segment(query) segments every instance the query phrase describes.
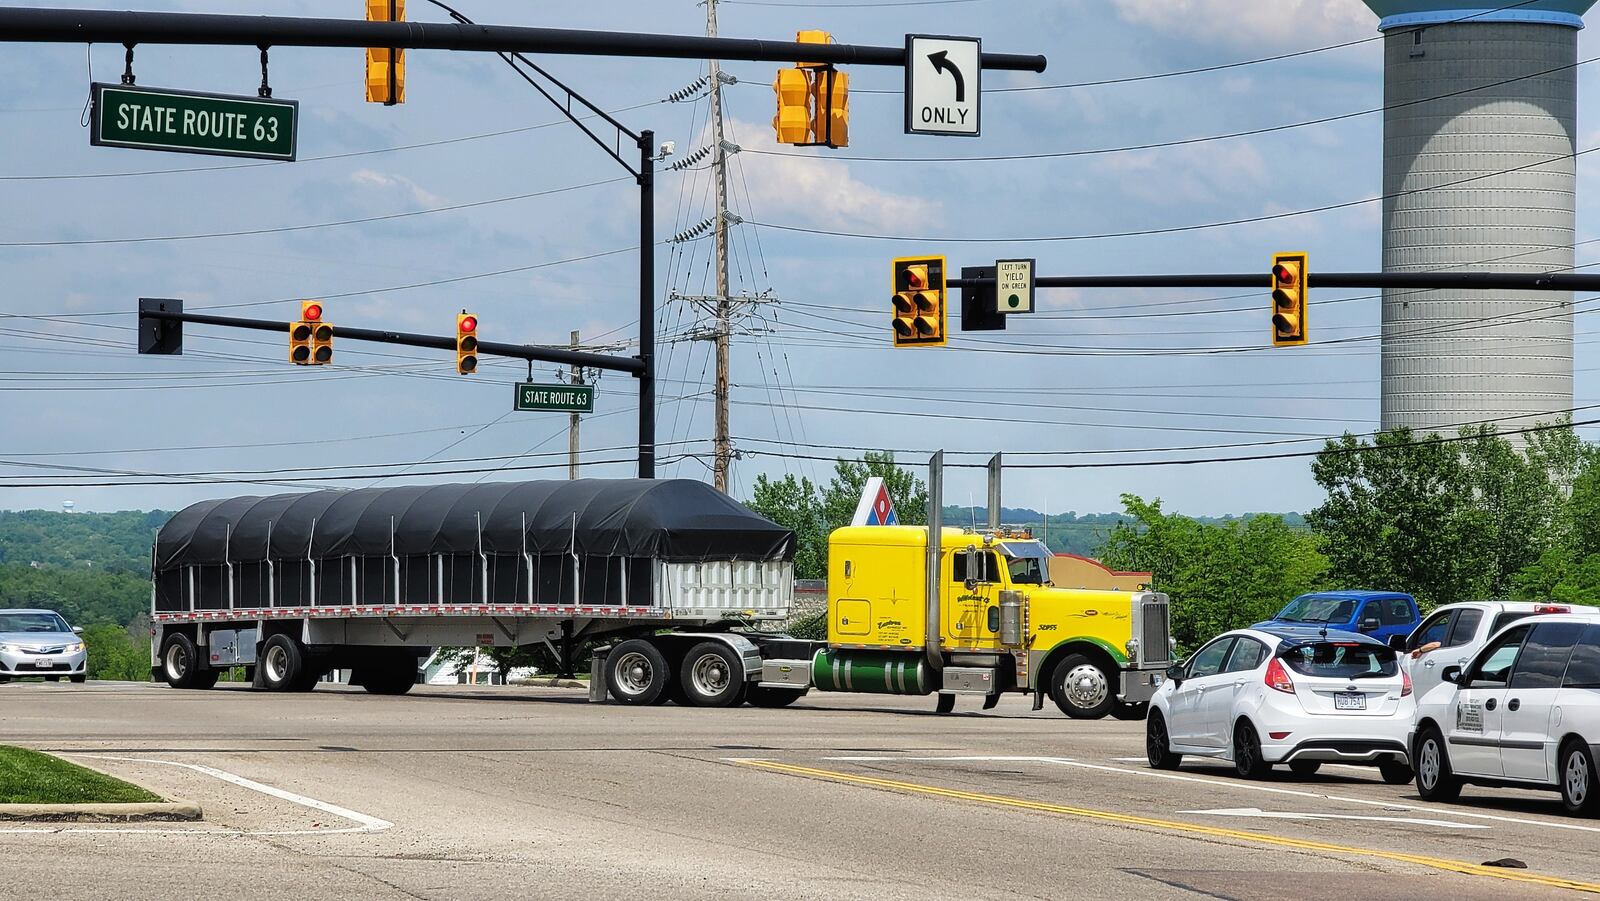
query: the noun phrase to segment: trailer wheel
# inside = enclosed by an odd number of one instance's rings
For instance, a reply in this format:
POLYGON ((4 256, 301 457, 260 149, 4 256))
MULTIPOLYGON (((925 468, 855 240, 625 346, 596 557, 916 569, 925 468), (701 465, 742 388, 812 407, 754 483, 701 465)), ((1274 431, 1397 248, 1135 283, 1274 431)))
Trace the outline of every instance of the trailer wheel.
POLYGON ((306 690, 299 688, 306 669, 304 654, 298 642, 286 635, 275 635, 267 639, 263 646, 258 660, 256 676, 259 687, 271 691, 283 691, 306 690))
POLYGON ((727 707, 739 704, 746 686, 743 663, 726 644, 715 641, 706 641, 693 646, 682 662, 680 682, 686 700, 691 706, 708 707, 727 707))
POLYGON ((619 703, 631 705, 649 705, 657 702, 666 692, 671 676, 669 664, 660 651, 651 643, 640 639, 631 639, 621 643, 614 648, 607 659, 609 688, 612 695, 619 703))
POLYGON ((1070 654, 1059 661, 1050 677, 1050 695, 1057 705, 1068 717, 1078 719, 1097 719, 1105 717, 1117 702, 1111 677, 1103 667, 1084 654, 1070 654))
POLYGON ((416 681, 416 658, 408 654, 386 654, 373 656, 352 672, 352 682, 361 685, 367 692, 382 695, 402 695, 408 692, 416 681))
POLYGON ((745 700, 752 706, 763 708, 776 708, 787 707, 807 694, 808 689, 787 689, 762 687, 758 684, 751 684, 746 687, 745 700))
POLYGON ((182 633, 173 633, 167 637, 162 646, 160 670, 164 679, 171 687, 182 689, 206 689, 214 686, 218 677, 217 671, 202 669, 199 664, 199 653, 192 640, 182 633))

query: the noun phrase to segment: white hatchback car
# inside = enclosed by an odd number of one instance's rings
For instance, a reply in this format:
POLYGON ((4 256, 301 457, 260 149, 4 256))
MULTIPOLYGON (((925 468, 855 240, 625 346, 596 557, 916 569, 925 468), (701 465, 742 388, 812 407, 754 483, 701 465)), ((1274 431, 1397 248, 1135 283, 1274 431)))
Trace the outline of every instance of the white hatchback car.
POLYGON ((1600 749, 1600 614, 1541 615, 1517 621, 1497 633, 1465 667, 1449 665, 1442 671, 1443 682, 1419 700, 1412 742, 1419 794, 1425 799, 1447 801, 1456 798, 1464 784, 1560 790, 1565 809, 1573 813, 1600 814, 1600 784, 1597 780, 1596 757, 1600 749))
POLYGON ((1275 764, 1287 764, 1296 775, 1310 776, 1325 762, 1376 765, 1389 784, 1403 784, 1412 778, 1405 738, 1416 710, 1411 684, 1399 665, 1396 651, 1368 636, 1318 628, 1239 629, 1220 636, 1168 671, 1167 678, 1152 700, 1147 720, 1147 751, 1150 767, 1175 769, 1186 754, 1231 760, 1242 777, 1264 777, 1275 764))
POLYGON ((1417 699, 1424 698, 1441 681, 1440 675, 1448 665, 1465 666, 1493 635, 1514 621, 1536 615, 1563 613, 1600 613, 1600 608, 1590 606, 1541 602, 1475 601, 1444 605, 1434 610, 1405 641, 1401 663, 1412 678, 1417 699))

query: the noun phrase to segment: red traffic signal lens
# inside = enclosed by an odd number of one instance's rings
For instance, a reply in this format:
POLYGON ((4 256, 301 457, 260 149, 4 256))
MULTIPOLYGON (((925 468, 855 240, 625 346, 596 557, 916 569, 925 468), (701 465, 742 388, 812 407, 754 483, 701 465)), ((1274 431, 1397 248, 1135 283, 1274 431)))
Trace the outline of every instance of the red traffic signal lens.
POLYGON ((302 318, 309 321, 316 321, 320 320, 323 311, 320 304, 313 303, 303 304, 302 311, 302 318))
POLYGON ((475 332, 478 322, 474 316, 465 316, 458 321, 458 330, 464 333, 468 333, 475 332))
POLYGON ((1275 282, 1280 285, 1287 287, 1291 287, 1295 285, 1297 281, 1297 274, 1287 266, 1281 263, 1274 265, 1272 272, 1275 282))

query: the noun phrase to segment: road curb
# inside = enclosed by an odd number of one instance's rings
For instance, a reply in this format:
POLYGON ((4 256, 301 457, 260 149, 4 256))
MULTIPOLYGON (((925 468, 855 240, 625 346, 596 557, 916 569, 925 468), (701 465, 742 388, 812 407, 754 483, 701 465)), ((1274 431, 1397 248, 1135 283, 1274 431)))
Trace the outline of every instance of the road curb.
POLYGON ((0 821, 65 822, 197 821, 203 818, 202 809, 197 803, 179 800, 170 802, 150 803, 30 804, 0 804, 0 821))

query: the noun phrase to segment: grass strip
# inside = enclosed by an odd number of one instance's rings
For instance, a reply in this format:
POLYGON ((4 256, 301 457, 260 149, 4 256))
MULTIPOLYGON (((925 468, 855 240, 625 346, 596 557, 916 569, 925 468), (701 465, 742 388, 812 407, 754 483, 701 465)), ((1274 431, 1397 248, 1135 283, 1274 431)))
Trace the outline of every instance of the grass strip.
POLYGON ((159 802, 163 799, 139 787, 47 754, 16 747, 0 745, 0 803, 52 804, 107 803, 144 803, 159 802))

